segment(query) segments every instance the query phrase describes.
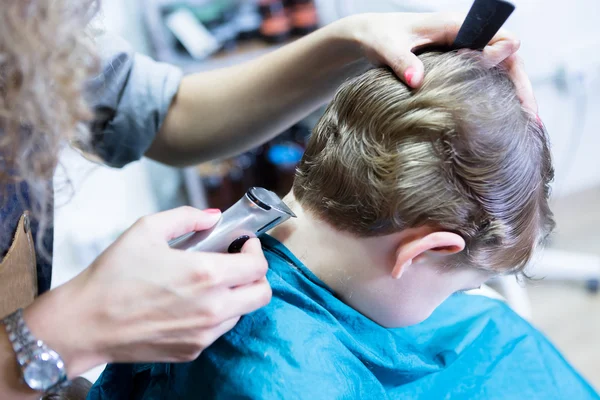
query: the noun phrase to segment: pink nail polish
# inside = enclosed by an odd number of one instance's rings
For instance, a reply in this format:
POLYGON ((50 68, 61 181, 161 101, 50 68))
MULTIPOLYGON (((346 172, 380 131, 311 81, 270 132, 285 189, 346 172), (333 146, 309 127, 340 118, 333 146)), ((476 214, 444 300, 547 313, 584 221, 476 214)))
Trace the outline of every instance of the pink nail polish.
POLYGON ((536 114, 536 118, 537 122, 540 127, 543 127, 543 123, 540 117, 538 117, 540 116, 536 114))
POLYGON ((221 210, 214 208, 210 208, 212 209, 208 209, 204 210, 205 213, 212 214, 220 214, 221 212, 221 210))
POLYGON ((412 80, 415 73, 415 69, 414 67, 411 67, 407 68, 404 74, 405 80, 408 84, 412 86, 412 80))

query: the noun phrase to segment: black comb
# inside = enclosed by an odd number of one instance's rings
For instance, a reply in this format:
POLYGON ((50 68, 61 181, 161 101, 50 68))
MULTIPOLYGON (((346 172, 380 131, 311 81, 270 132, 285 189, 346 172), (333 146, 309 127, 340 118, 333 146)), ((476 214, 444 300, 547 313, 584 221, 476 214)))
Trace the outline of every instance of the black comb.
POLYGON ((476 50, 482 50, 490 42, 493 37, 500 29, 514 10, 515 6, 507 1, 501 0, 475 0, 452 45, 452 49, 459 49, 464 48, 476 50))
POLYGON ((452 45, 439 45, 427 46, 414 50, 415 54, 419 55, 425 52, 444 52, 466 48, 464 49, 482 50, 499 30, 514 10, 515 6, 509 2, 504 0, 475 0, 468 13, 452 45))

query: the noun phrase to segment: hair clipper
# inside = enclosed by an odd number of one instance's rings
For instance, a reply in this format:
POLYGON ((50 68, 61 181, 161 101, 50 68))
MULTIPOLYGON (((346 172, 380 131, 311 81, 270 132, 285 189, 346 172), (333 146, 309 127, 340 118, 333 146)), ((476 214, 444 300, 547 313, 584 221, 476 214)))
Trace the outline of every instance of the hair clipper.
POLYGON ((169 244, 172 248, 184 250, 201 252, 238 253, 248 239, 256 237, 284 222, 291 217, 297 217, 292 211, 275 193, 260 187, 254 187, 249 189, 243 197, 231 207, 222 213, 221 218, 214 227, 206 231, 192 232, 172 240, 169 244))

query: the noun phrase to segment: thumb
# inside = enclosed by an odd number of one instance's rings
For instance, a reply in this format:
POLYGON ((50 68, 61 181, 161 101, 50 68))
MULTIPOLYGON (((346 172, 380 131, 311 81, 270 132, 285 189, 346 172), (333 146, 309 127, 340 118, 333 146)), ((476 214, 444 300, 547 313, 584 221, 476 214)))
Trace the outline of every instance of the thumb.
POLYGON ((175 238, 194 231, 200 231, 208 229, 212 227, 218 222, 221 217, 221 211, 216 209, 211 209, 204 211, 188 206, 184 206, 178 208, 158 213, 142 218, 138 223, 148 234, 157 235, 162 239, 168 241, 175 238))
POLYGON ((250 254, 262 254, 262 249, 260 240, 257 238, 250 238, 244 245, 241 252, 243 253, 250 254))
POLYGON ((520 46, 520 42, 518 40, 510 38, 511 39, 507 39, 499 40, 486 46, 483 51, 484 60, 488 65, 488 67, 492 67, 499 64, 513 54, 516 53, 520 46))
POLYGON ((424 67, 420 59, 411 51, 407 51, 393 57, 386 58, 385 62, 392 68, 398 77, 402 80, 410 87, 417 88, 422 84, 424 73, 424 67))

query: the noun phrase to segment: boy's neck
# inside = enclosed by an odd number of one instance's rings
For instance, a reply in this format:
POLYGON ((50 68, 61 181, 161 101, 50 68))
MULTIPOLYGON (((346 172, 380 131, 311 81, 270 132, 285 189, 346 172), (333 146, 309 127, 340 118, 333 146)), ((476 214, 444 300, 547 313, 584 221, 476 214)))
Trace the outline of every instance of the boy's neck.
POLYGON ((356 286, 368 284, 364 281, 373 278, 373 268, 382 268, 382 274, 389 274, 395 258, 395 248, 389 238, 384 237, 368 238, 358 238, 347 233, 336 230, 328 224, 316 218, 304 209, 290 192, 283 200, 293 210, 297 217, 289 220, 272 230, 269 234, 281 242, 309 269, 335 292, 342 297, 351 296, 356 286))

